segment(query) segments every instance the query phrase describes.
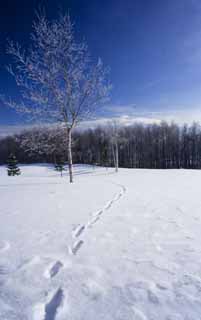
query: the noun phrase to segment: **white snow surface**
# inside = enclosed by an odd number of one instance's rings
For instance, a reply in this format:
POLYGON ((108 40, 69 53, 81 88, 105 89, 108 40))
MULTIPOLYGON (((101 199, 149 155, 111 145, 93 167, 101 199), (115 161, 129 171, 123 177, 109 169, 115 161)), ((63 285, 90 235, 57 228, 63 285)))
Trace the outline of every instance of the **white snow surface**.
POLYGON ((87 166, 75 166, 75 181, 72 185, 68 183, 67 173, 62 177, 49 165, 21 165, 22 176, 8 177, 4 166, 0 166, 0 320, 7 320, 162 320, 201 320, 201 170, 167 170, 121 169, 115 174, 114 169, 94 168, 87 166))

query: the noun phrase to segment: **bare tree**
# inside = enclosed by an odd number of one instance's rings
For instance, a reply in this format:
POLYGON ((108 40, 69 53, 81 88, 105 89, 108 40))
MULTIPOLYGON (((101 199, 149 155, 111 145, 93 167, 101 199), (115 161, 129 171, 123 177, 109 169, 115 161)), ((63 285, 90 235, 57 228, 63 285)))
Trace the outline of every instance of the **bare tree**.
POLYGON ((79 122, 87 118, 108 99, 109 93, 111 86, 108 80, 108 69, 104 67, 100 57, 95 64, 89 54, 88 48, 85 42, 77 42, 74 31, 74 26, 71 21, 69 15, 60 15, 59 19, 49 22, 44 14, 38 14, 36 20, 33 25, 33 31, 31 35, 31 46, 26 50, 22 49, 18 43, 10 42, 7 51, 14 59, 14 63, 8 69, 11 74, 15 79, 20 89, 21 99, 20 103, 14 101, 9 98, 2 97, 2 99, 7 105, 28 116, 32 120, 51 123, 59 122, 65 125, 66 134, 68 143, 67 145, 70 182, 73 182, 72 162, 72 131, 79 122))
POLYGON ((119 166, 119 127, 116 121, 115 120, 108 124, 108 128, 110 139, 110 140, 112 151, 113 158, 115 167, 115 171, 118 172, 119 166))
POLYGON ((18 143, 24 152, 31 156, 38 155, 44 156, 44 158, 47 156, 51 156, 51 160, 55 165, 57 157, 66 159, 67 149, 66 150, 67 143, 66 130, 60 126, 46 126, 44 127, 36 127, 30 130, 24 131, 20 136, 16 137, 18 143))

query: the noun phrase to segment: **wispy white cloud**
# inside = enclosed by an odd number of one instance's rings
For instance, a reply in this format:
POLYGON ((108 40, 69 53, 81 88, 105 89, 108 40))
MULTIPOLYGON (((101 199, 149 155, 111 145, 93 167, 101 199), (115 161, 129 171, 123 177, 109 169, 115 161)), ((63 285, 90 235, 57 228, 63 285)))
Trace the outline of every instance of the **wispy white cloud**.
POLYGON ((25 130, 27 130, 31 129, 35 127, 37 127, 40 125, 30 125, 21 124, 17 125, 0 125, 0 138, 8 136, 13 136, 11 135, 17 134, 25 130))
MULTIPOLYGON (((146 114, 146 117, 151 118, 153 117, 158 119, 162 121, 166 121, 169 122, 173 121, 179 124, 183 124, 185 123, 190 124, 194 122, 198 122, 201 123, 201 108, 195 108, 183 109, 179 108, 177 109, 172 109, 164 111, 156 111, 146 112, 146 111, 142 113, 145 117, 146 114)), ((139 113, 136 115, 138 116, 141 114, 139 113)))
MULTIPOLYGON (((169 107, 165 110, 155 110, 149 111, 145 109, 144 110, 140 110, 133 104, 129 105, 125 105, 109 106, 107 108, 108 114, 87 121, 83 121, 79 126, 80 129, 93 128, 100 126, 104 126, 114 121, 120 125, 127 126, 137 123, 150 124, 154 123, 159 124, 163 121, 171 122, 173 121, 181 125, 185 123, 190 124, 194 122, 201 123, 201 108, 190 108, 187 110, 184 108, 178 107, 173 109, 169 107)), ((3 137, 21 132, 21 131, 35 127, 37 125, 9 125, 5 126, 1 125, 0 128, 0 137, 3 137)))
POLYGON ((0 128, 0 137, 10 136, 14 134, 18 133, 24 129, 28 127, 21 125, 1 125, 0 128))
POLYGON ((169 122, 174 121, 180 124, 187 123, 191 123, 196 121, 201 123, 201 107, 196 106, 190 107, 177 106, 173 107, 169 105, 160 109, 152 109, 151 111, 146 108, 138 107, 134 104, 128 105, 117 105, 109 106, 105 109, 112 115, 111 118, 119 118, 122 123, 125 118, 129 122, 135 122, 137 121, 147 123, 151 123, 155 122, 157 123, 160 121, 165 121, 169 122))
POLYGON ((158 125, 161 121, 160 119, 142 116, 140 117, 136 117, 128 115, 120 115, 122 116, 110 117, 104 117, 87 121, 82 122, 79 126, 80 129, 93 128, 97 127, 98 126, 105 126, 113 122, 115 122, 120 125, 124 126, 128 126, 133 124, 136 123, 141 123, 145 124, 158 123, 158 125))

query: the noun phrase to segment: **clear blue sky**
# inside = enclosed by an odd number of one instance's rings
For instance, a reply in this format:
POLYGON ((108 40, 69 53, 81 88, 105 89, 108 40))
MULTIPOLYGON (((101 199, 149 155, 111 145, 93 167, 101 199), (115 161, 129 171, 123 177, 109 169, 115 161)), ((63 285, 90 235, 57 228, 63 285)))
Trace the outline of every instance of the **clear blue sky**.
MULTIPOLYGON (((162 117, 167 118, 176 114, 182 117, 185 113, 193 115, 196 120, 201 120, 201 66, 201 0, 195 0, 108 0, 85 0, 58 1, 54 0, 43 1, 31 0, 6 0, 0 10, 0 92, 9 95, 15 95, 16 89, 14 82, 4 69, 4 65, 10 62, 5 53, 5 44, 8 37, 18 41, 24 45, 28 45, 32 22, 34 17, 34 11, 40 4, 45 6, 49 18, 55 18, 59 3, 63 9, 69 12, 76 25, 77 33, 85 38, 88 43, 91 53, 95 57, 100 56, 106 65, 111 67, 111 79, 114 86, 111 99, 111 106, 104 111, 108 116, 117 115, 130 115, 162 117)), ((20 120, 15 114, 0 106, 0 125, 7 125, 16 123, 20 120)))

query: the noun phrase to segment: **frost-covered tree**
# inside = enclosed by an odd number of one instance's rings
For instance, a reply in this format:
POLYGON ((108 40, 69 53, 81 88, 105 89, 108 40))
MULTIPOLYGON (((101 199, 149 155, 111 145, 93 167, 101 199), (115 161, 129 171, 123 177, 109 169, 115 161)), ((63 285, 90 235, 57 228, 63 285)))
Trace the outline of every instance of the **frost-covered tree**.
POLYGON ((21 173, 20 169, 19 169, 17 161, 15 155, 11 154, 10 155, 7 161, 7 170, 8 176, 13 176, 20 175, 21 173))
POLYGON ((17 43, 10 41, 7 52, 14 58, 13 63, 8 69, 11 74, 15 79, 20 89, 21 98, 21 102, 19 103, 9 98, 2 97, 3 102, 21 113, 27 115, 30 119, 48 123, 61 122, 65 127, 65 132, 67 139, 67 146, 69 170, 70 182, 73 182, 72 159, 72 131, 79 122, 87 118, 99 107, 107 101, 111 86, 108 80, 108 69, 104 67, 100 58, 95 63, 90 56, 87 45, 84 41, 78 42, 75 37, 74 26, 70 19, 69 15, 61 15, 57 20, 49 21, 44 14, 38 14, 36 20, 33 25, 33 30, 30 40, 31 44, 29 48, 24 49, 17 43))
POLYGON ((30 157, 35 156, 43 156, 45 160, 45 158, 51 157, 51 161, 54 163, 56 162, 56 158, 61 157, 66 159, 67 149, 67 143, 66 130, 60 126, 53 126, 49 127, 36 127, 30 130, 27 130, 20 135, 17 139, 20 146, 24 152, 28 154, 30 157))

